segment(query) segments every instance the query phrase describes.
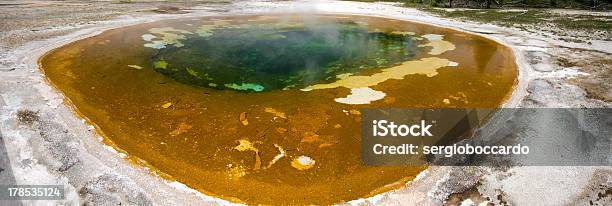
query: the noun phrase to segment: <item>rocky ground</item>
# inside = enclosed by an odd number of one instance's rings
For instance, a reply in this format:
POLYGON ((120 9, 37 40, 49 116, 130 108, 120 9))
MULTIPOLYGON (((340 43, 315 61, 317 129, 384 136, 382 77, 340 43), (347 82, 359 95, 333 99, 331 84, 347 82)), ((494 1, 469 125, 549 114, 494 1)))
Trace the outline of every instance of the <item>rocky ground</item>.
MULTIPOLYGON (((236 14, 260 12, 317 12, 370 15, 425 22, 485 36, 510 46, 515 52, 520 72, 518 85, 505 107, 563 107, 572 108, 611 107, 612 87, 611 82, 612 41, 601 36, 591 39, 583 36, 580 42, 567 40, 566 35, 536 28, 518 28, 479 23, 473 21, 443 18, 438 15, 389 3, 370 3, 327 1, 292 2, 282 1, 244 1, 234 2, 212 1, 191 2, 171 1, 0 1, 0 182, 8 184, 66 184, 66 200, 46 201, 0 202, 3 205, 75 205, 81 204, 104 205, 117 204, 140 205, 202 205, 231 203, 198 193, 179 183, 162 179, 143 167, 136 167, 111 148, 100 143, 100 137, 93 127, 77 116, 70 107, 63 103, 62 95, 47 83, 37 65, 37 59, 47 51, 74 40, 94 35, 108 29, 162 19, 219 14, 236 14)), ((457 204, 477 205, 486 203, 524 205, 609 205, 612 200, 612 167, 516 167, 503 169, 488 167, 431 167, 404 188, 365 199, 352 201, 348 204, 420 204, 424 205, 457 204)), ((561 13, 584 13, 580 11, 554 10, 561 13)), ((612 16, 611 12, 598 12, 594 15, 612 16)))

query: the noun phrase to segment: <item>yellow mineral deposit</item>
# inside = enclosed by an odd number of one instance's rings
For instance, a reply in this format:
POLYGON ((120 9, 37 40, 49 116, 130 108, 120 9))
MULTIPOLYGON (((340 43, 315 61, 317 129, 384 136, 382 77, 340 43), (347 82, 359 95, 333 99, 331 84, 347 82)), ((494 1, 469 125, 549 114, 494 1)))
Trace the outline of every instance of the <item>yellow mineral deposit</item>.
POLYGON ((420 45, 418 46, 421 47, 432 47, 432 48, 429 52, 430 55, 439 55, 447 51, 453 50, 456 48, 455 45, 450 42, 446 41, 443 40, 443 36, 442 35, 434 34, 426 34, 428 35, 423 35, 422 37, 427 39, 428 43, 420 45))
POLYGON ((188 73, 189 74, 195 77, 202 78, 200 77, 199 77, 199 73, 196 71, 190 68, 186 68, 186 70, 188 73))
POLYGON ((158 61, 154 62, 154 68, 159 69, 167 69, 168 63, 166 61, 160 60, 162 61, 158 61))
POLYGON ((247 175, 247 170, 242 165, 238 165, 228 164, 228 179, 232 180, 237 179, 246 175, 247 175))
POLYGON ((161 107, 165 109, 166 109, 172 106, 172 103, 170 102, 168 102, 161 105, 161 107))
POLYGON ((415 35, 415 34, 414 32, 400 31, 392 31, 394 32, 390 32, 393 34, 405 36, 410 35, 415 35))
POLYGON ((233 148, 239 151, 248 151, 259 152, 259 150, 258 149, 254 147, 254 145, 251 141, 242 139, 238 140, 238 142, 239 144, 233 148))
POLYGON ((139 70, 143 69, 143 67, 138 65, 127 65, 128 67, 139 70))
POLYGON ((323 143, 319 145, 318 148, 324 148, 329 147, 334 145, 334 143, 323 143))
POLYGON ((349 112, 349 114, 356 115, 361 115, 361 112, 358 110, 354 109, 350 109, 349 112))
POLYGON ((276 117, 285 119, 287 118, 285 114, 285 113, 275 110, 277 109, 267 107, 265 108, 264 109, 265 112, 273 114, 276 117))
MULTIPOLYGON (((391 79, 403 79, 406 75, 420 74, 428 77, 432 77, 436 75, 438 69, 448 66, 457 66, 459 63, 436 57, 430 57, 417 60, 407 61, 400 65, 384 69, 381 72, 368 76, 353 75, 348 73, 337 75, 338 81, 326 84, 318 84, 306 87, 301 91, 310 91, 314 89, 328 89, 340 87, 350 88, 351 92, 348 96, 333 99, 337 102, 347 104, 369 104, 372 102, 382 99, 387 95, 382 91, 378 91, 368 88, 391 79)), ((431 47, 429 54, 434 55, 439 55, 447 51, 454 50, 455 46, 450 42, 443 40, 443 35, 432 34, 422 35, 428 40, 428 44, 420 45, 418 47, 431 47)), ((414 32, 393 31, 392 34, 403 35, 414 35, 414 32)))
POLYGON ((247 126, 249 123, 247 117, 247 113, 245 112, 241 112, 243 113, 240 113, 239 117, 239 121, 245 126, 247 126))
POLYGON ((349 76, 331 83, 325 84, 316 84, 302 89, 303 91, 307 91, 319 89, 328 89, 342 87, 353 89, 354 88, 363 88, 373 86, 391 79, 402 80, 405 76, 415 74, 425 75, 428 77, 432 77, 438 74, 437 69, 448 66, 449 60, 436 57, 429 57, 418 60, 407 61, 399 65, 384 69, 380 72, 369 76, 349 76))
POLYGON ((207 37, 212 36, 212 30, 218 26, 213 24, 211 25, 203 25, 199 27, 196 31, 197 34, 202 37, 207 37))
POLYGON ((451 61, 449 61, 448 66, 451 67, 455 67, 459 65, 459 63, 451 61))
POLYGON ((181 47, 185 45, 180 41, 186 39, 186 36, 183 34, 191 34, 193 33, 185 30, 175 29, 171 27, 163 27, 161 28, 153 28, 149 29, 150 34, 145 34, 142 36, 143 40, 148 41, 144 46, 157 49, 165 48, 167 44, 168 45, 172 45, 176 47, 181 47))
POLYGON ((377 91, 367 87, 363 87, 361 88, 351 88, 351 92, 352 93, 347 96, 342 98, 339 98, 333 99, 337 102, 347 104, 368 104, 372 102, 372 101, 376 101, 384 98, 385 97, 385 93, 380 91, 377 91))
POLYGON ((199 27, 195 32, 197 34, 202 37, 208 37, 212 36, 213 32, 213 30, 219 28, 227 26, 233 21, 229 20, 226 20, 220 19, 222 20, 216 20, 212 21, 212 24, 206 24, 199 27))
POLYGON ((245 140, 241 139, 243 140, 238 140, 239 145, 238 145, 233 148, 239 151, 251 151, 255 152, 255 161, 253 169, 256 170, 260 169, 261 167, 261 158, 259 154, 259 150, 256 148, 255 148, 253 143, 247 140, 245 140))

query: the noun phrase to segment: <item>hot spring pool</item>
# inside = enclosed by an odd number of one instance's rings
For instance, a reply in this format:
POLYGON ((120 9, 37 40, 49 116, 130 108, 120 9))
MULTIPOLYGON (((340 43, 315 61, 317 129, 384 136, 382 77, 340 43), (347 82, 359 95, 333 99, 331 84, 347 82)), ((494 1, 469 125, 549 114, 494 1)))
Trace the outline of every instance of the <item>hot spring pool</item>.
POLYGON ((390 19, 360 16, 287 14, 283 15, 234 16, 192 18, 161 21, 105 31, 99 35, 74 42, 49 52, 39 62, 50 82, 63 93, 81 115, 97 126, 108 144, 125 153, 137 163, 150 166, 157 172, 208 194, 225 199, 253 204, 332 204, 368 196, 400 187, 425 168, 405 167, 365 167, 360 160, 359 108, 382 107, 409 108, 439 108, 446 107, 491 108, 499 107, 511 92, 518 74, 511 50, 495 42, 478 36, 428 25, 390 19))

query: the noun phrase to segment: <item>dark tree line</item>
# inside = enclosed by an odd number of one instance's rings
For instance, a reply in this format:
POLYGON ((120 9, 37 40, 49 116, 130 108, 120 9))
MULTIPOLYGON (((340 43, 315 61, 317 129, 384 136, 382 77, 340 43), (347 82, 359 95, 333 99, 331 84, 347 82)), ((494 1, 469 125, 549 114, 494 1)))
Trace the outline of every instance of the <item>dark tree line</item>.
POLYGON ((525 7, 548 8, 563 8, 586 9, 601 9, 605 10, 610 8, 612 5, 612 0, 404 0, 405 2, 419 4, 427 4, 439 7, 457 7, 480 8, 490 8, 513 7, 525 7))

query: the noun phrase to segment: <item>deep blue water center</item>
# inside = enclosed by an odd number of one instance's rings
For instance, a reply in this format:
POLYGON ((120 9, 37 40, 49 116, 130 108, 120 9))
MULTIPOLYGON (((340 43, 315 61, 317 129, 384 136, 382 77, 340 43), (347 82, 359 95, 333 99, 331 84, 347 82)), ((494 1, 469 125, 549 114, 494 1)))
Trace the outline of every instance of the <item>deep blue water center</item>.
POLYGON ((337 79, 336 75, 347 73, 357 74, 395 65, 414 57, 416 50, 416 43, 410 35, 368 30, 368 26, 350 22, 339 22, 331 20, 322 20, 316 23, 302 24, 242 24, 215 28, 208 37, 190 33, 185 40, 181 40, 184 46, 180 47, 170 46, 159 50, 152 60, 154 65, 160 62, 167 63, 167 68, 157 68, 155 70, 183 83, 219 89, 231 89, 240 91, 255 92, 283 89, 302 88, 315 83, 329 82, 337 79))

